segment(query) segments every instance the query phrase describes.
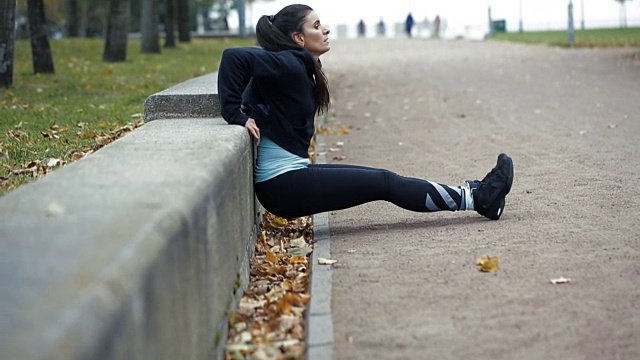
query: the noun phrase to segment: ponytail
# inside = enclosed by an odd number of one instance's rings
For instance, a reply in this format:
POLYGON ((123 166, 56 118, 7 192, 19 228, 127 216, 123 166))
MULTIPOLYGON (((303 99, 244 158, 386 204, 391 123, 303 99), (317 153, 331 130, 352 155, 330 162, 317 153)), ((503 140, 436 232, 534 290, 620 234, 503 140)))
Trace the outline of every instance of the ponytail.
MULTIPOLYGON (((300 49, 304 49, 292 39, 292 34, 301 31, 307 14, 314 9, 306 5, 290 5, 285 7, 275 15, 268 16, 266 15, 261 16, 256 25, 256 36, 259 45, 266 50, 271 51, 278 51, 300 49)), ((330 96, 329 92, 328 81, 322 67, 320 60, 317 60, 314 70, 316 107, 316 111, 319 115, 324 113, 328 110, 330 103, 330 96)))

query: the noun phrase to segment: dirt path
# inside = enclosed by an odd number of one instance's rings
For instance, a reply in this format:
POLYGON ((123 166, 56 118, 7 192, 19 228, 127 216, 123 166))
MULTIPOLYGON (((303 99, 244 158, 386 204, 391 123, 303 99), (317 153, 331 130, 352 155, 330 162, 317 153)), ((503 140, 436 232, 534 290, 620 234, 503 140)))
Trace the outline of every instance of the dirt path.
POLYGON ((401 174, 457 185, 466 179, 481 178, 493 166, 498 152, 509 153, 514 158, 516 179, 502 220, 488 221, 473 212, 414 214, 381 201, 330 214, 332 257, 339 261, 333 272, 332 308, 335 334, 334 359, 640 359, 640 63, 633 49, 573 50, 488 42, 444 42, 414 39, 337 40, 323 60, 334 98, 329 127, 354 126, 350 135, 327 137, 327 148, 344 141, 343 152, 327 154, 328 163, 336 154, 347 156, 342 162, 389 168, 401 174), (501 270, 492 274, 477 272, 475 258, 486 255, 500 256, 501 270), (572 280, 571 284, 551 285, 550 279, 563 276, 572 280))

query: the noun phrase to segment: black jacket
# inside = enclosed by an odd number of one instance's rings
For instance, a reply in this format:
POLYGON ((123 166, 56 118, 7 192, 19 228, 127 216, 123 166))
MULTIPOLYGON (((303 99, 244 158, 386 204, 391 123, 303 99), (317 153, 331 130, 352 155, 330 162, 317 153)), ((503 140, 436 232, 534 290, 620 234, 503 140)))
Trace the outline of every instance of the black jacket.
POLYGON ((227 48, 223 53, 218 73, 218 92, 223 118, 230 124, 244 125, 249 118, 254 118, 262 136, 267 137, 286 150, 304 158, 308 158, 308 150, 314 131, 314 118, 316 110, 314 71, 315 63, 310 53, 305 49, 274 52, 255 47, 227 48))

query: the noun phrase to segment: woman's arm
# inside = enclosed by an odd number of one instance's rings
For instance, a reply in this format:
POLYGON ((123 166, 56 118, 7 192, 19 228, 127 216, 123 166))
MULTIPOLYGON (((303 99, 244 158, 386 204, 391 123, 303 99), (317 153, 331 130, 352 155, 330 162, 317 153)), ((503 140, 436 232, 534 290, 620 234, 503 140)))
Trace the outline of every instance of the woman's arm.
POLYGON ((238 49, 226 49, 223 53, 220 65, 218 71, 218 94, 221 107, 222 116, 228 123, 240 125, 244 126, 249 118, 241 112, 242 94, 250 80, 251 76, 250 64, 238 49))

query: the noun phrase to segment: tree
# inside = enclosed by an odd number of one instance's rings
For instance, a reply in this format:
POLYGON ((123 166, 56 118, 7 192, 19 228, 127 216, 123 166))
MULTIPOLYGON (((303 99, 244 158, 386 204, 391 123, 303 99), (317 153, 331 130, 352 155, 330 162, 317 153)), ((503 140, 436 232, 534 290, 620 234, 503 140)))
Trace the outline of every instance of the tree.
POLYGON ((107 62, 122 62, 126 61, 127 44, 128 36, 129 8, 129 0, 110 0, 109 5, 109 14, 107 24, 107 30, 105 46, 103 56, 103 60, 107 62))
MULTIPOLYGON (((248 4, 249 11, 251 18, 253 15, 253 4, 257 1, 253 0, 221 0, 224 1, 231 1, 231 8, 238 10, 239 20, 240 22, 239 27, 243 27, 239 31, 239 36, 245 36, 246 25, 245 16, 245 8, 248 4)), ((265 2, 273 1, 274 0, 261 0, 265 2)))
POLYGON ((620 27, 622 28, 626 28, 627 26, 626 6, 626 1, 631 1, 629 0, 614 0, 620 3, 620 27))
POLYGON ((142 53, 160 53, 159 30, 158 31, 159 19, 159 8, 158 0, 142 0, 141 22, 142 42, 142 53))
POLYGON ((54 64, 48 38, 46 22, 43 0, 28 0, 28 14, 30 34, 34 73, 54 73, 54 64))
MULTIPOLYGON (((97 0, 82 0, 84 9, 83 12, 84 36, 89 38, 106 36, 106 29, 108 26, 108 20, 110 16, 110 12, 111 1, 97 0)), ((128 7, 126 11, 130 11, 128 7)), ((128 19, 129 15, 127 15, 128 19)))
POLYGON ((191 39, 190 34, 189 8, 189 0, 177 0, 177 5, 178 27, 178 40, 181 42, 190 42, 191 39))
POLYGON ((0 86, 5 87, 10 87, 13 82, 14 47, 15 21, 15 14, 16 0, 0 0, 0 82, 0 86))
POLYGON ((78 37, 80 33, 80 28, 79 5, 78 0, 69 0, 67 7, 66 24, 66 32, 68 37, 78 37))
POLYGON ((175 37, 175 28, 174 26, 176 22, 175 9, 175 0, 166 0, 165 17, 165 43, 164 48, 176 48, 175 37))

